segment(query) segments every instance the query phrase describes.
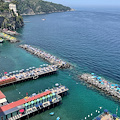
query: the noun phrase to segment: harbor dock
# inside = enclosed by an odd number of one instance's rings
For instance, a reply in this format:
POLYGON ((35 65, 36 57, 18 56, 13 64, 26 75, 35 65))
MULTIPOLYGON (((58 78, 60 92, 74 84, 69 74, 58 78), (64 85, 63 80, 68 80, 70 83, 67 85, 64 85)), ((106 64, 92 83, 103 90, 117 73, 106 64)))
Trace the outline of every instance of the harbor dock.
POLYGON ((83 74, 79 77, 81 81, 82 80, 87 83, 93 86, 101 91, 105 92, 104 93, 109 95, 113 97, 114 98, 116 98, 119 102, 120 96, 120 85, 116 84, 115 84, 104 79, 98 76, 93 73, 90 74, 86 73, 84 74, 83 74))
POLYGON ((7 73, 6 71, 4 74, 5 75, 0 78, 0 87, 9 85, 15 83, 23 81, 32 79, 36 79, 40 77, 53 74, 57 72, 57 67, 54 65, 48 65, 42 68, 40 67, 41 68, 29 67, 31 68, 24 70, 24 69, 17 71, 19 70, 11 72, 7 73))
POLYGON ((44 92, 36 94, 37 93, 33 93, 31 96, 27 96, 22 99, 19 100, 14 102, 8 103, 7 104, 0 107, 0 116, 1 120, 22 120, 29 119, 30 117, 40 113, 51 108, 53 108, 61 103, 62 98, 61 93, 64 97, 64 95, 67 95, 69 89, 66 86, 60 85, 58 87, 54 87, 54 88, 47 90, 47 88, 44 92))
POLYGON ((39 49, 26 44, 22 45, 19 46, 24 49, 32 54, 33 54, 43 59, 52 64, 57 66, 59 68, 63 68, 61 69, 66 68, 70 68, 71 65, 68 63, 67 63, 64 61, 58 58, 57 57, 45 52, 45 51, 39 49))
POLYGON ((19 40, 16 40, 18 39, 7 34, 0 32, 0 37, 9 41, 12 43, 19 42, 19 40))

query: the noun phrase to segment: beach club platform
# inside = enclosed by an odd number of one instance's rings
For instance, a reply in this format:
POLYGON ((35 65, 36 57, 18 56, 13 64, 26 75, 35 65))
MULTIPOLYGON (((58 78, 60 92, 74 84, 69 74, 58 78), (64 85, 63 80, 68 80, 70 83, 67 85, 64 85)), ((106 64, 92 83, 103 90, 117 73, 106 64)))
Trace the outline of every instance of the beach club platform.
POLYGON ((120 118, 115 114, 110 113, 106 108, 104 111, 105 112, 103 112, 93 119, 94 120, 120 120, 120 118))
POLYGON ((19 42, 19 40, 16 40, 18 39, 14 37, 2 32, 0 32, 0 37, 5 39, 11 42, 12 43, 19 42))
POLYGON ((69 89, 65 86, 61 85, 58 86, 48 90, 47 88, 44 92, 36 94, 37 93, 34 93, 30 96, 26 96, 26 97, 17 101, 10 103, 9 103, 6 105, 1 106, 0 109, 0 120, 22 120, 29 119, 29 117, 34 116, 34 115, 42 112, 49 109, 54 107, 60 104, 62 99, 61 94, 62 96, 67 95, 69 89))
POLYGON ((34 67, 30 67, 30 68, 25 70, 23 69, 18 71, 17 69, 17 71, 9 72, 10 73, 5 72, 4 74, 5 75, 0 78, 0 87, 9 85, 15 83, 25 81, 25 80, 36 79, 40 77, 50 75, 56 73, 58 69, 57 68, 55 65, 51 65, 46 64, 42 65, 45 67, 36 68, 34 67))
POLYGON ((45 51, 39 49, 26 44, 22 45, 19 45, 19 46, 32 54, 33 54, 43 59, 52 64, 57 65, 58 68, 63 68, 61 69, 66 68, 70 68, 71 65, 68 63, 67 63, 64 61, 60 59, 55 56, 51 55, 50 53, 46 53, 45 51))
POLYGON ((90 74, 86 73, 84 74, 82 74, 79 78, 89 84, 90 84, 95 87, 104 92, 104 93, 114 97, 115 99, 116 97, 119 102, 120 97, 120 85, 116 84, 115 84, 104 79, 98 76, 93 73, 90 74))

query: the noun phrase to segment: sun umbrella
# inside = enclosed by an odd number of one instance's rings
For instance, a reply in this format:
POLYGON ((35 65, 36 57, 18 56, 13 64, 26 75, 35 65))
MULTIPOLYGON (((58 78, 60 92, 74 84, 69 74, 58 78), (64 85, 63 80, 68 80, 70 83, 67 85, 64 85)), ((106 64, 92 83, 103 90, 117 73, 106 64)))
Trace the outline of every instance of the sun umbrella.
POLYGON ((48 91, 48 89, 45 89, 45 91, 48 91))
POLYGON ((120 88, 116 88, 116 90, 120 90, 120 88))
POLYGON ((20 113, 23 113, 24 111, 24 109, 19 110, 20 113))
POLYGON ((26 102, 25 104, 26 108, 28 105, 26 102))
POLYGON ((104 112, 107 113, 108 111, 109 110, 105 109, 104 112))
POLYGON ((96 73, 91 73, 91 75, 94 75, 96 73))
POLYGON ((53 96, 55 96, 55 93, 52 93, 53 96))
POLYGON ((31 104, 34 104, 34 101, 31 101, 31 104))
POLYGON ((50 98, 50 95, 46 96, 49 98, 50 98))
POLYGON ((37 103, 36 107, 38 108, 39 106, 37 103))
POLYGON ((115 114, 111 115, 115 118, 118 116, 115 114))
POLYGON ((32 69, 32 67, 29 67, 29 69, 32 69))
POLYGON ((38 104, 41 106, 42 106, 42 103, 38 104))
POLYGON ((39 100, 41 99, 37 99, 37 102, 41 101, 39 100))
POLYGON ((48 100, 51 102, 52 102, 52 99, 48 100))
POLYGON ((19 72, 17 69, 16 72, 19 72))
POLYGON ((42 98, 40 98, 40 101, 42 101, 42 98))
POLYGON ((113 84, 111 84, 111 86, 116 86, 113 84))
POLYGON ((102 81, 101 84, 104 84, 102 81))
POLYGON ((32 103, 30 102, 27 104, 30 105, 32 103))
POLYGON ((45 98, 46 97, 42 97, 43 101, 45 98))
POLYGON ((7 74, 7 72, 4 72, 4 74, 7 74))
POLYGON ((99 117, 97 117, 96 120, 101 120, 101 118, 99 117))

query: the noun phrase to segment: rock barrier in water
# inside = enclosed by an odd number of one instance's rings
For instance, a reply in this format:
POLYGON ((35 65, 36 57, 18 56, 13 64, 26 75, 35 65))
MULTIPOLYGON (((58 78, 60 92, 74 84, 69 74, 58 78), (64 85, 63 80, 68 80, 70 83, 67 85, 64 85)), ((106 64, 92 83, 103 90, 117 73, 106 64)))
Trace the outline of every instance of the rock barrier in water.
POLYGON ((66 68, 70 68, 71 65, 68 63, 67 63, 64 61, 58 58, 57 57, 45 52, 45 51, 39 49, 31 46, 29 45, 23 44, 25 45, 20 45, 20 47, 33 54, 47 61, 52 64, 57 66, 57 67, 62 69, 66 68))
POLYGON ((103 91, 105 92, 103 93, 106 93, 118 99, 120 99, 120 85, 112 83, 98 76, 97 76, 93 73, 90 74, 86 73, 81 75, 80 74, 79 78, 84 81, 88 83, 89 84, 90 84, 103 91))

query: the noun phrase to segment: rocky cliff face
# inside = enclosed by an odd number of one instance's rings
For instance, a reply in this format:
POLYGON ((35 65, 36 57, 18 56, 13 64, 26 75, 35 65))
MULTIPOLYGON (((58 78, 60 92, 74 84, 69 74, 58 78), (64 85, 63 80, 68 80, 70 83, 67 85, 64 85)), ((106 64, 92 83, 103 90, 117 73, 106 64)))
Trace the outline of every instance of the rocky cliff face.
POLYGON ((13 11, 9 10, 9 11, 0 12, 0 28, 6 28, 10 30, 15 30, 22 27, 24 25, 22 16, 16 16, 13 11))

